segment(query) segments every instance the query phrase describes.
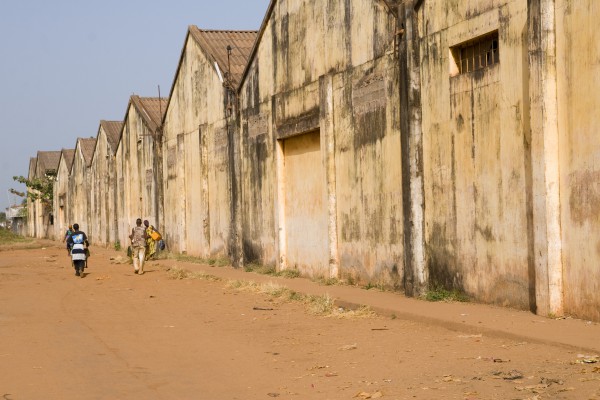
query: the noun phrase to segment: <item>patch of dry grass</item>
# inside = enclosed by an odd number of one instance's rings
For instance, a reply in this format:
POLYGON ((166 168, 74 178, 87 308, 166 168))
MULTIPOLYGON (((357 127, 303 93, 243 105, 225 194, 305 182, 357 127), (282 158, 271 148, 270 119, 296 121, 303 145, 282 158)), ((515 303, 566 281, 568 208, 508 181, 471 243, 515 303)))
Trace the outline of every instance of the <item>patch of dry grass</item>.
POLYGON ((170 259, 179 261, 184 262, 207 265, 214 267, 221 267, 230 266, 230 262, 228 258, 224 257, 205 258, 193 256, 185 254, 177 254, 163 251, 158 253, 155 259, 159 260, 164 259, 170 259))
POLYGON ((17 235, 8 230, 0 228, 0 251, 17 250, 38 249, 44 246, 38 242, 34 239, 17 235))
POLYGON ((226 285, 230 289, 255 293, 266 295, 280 301, 294 301, 302 303, 309 314, 325 317, 343 318, 347 319, 368 318, 372 318, 377 315, 365 305, 355 310, 350 310, 335 306, 335 300, 326 294, 321 296, 301 294, 286 287, 272 282, 261 284, 252 281, 236 280, 229 280, 226 285))
POLYGON ((287 269, 277 273, 277 276, 291 279, 300 277, 300 273, 298 270, 294 269, 287 269))
POLYGON ((275 267, 270 265, 264 265, 257 263, 249 263, 244 266, 244 272, 254 272, 263 275, 267 275, 271 276, 287 278, 291 279, 300 277, 300 272, 295 269, 288 269, 277 272, 275 267))
POLYGON ((343 281, 336 278, 328 278, 321 276, 316 276, 318 277, 313 277, 311 280, 321 285, 326 286, 339 286, 346 285, 346 282, 343 281))
POLYGON ((208 281, 213 282, 221 281, 221 278, 207 273, 203 271, 194 272, 180 268, 171 268, 167 270, 167 274, 170 279, 178 280, 191 279, 195 279, 208 281))
MULTIPOLYGON (((304 305, 306 311, 310 314, 323 317, 328 317, 349 319, 368 318, 374 318, 376 315, 369 307, 363 306, 355 310, 347 309, 336 306, 335 300, 327 294, 323 295, 308 295, 297 292, 285 286, 273 282, 259 283, 249 280, 227 280, 225 287, 233 290, 258 294, 267 296, 279 302, 298 302, 304 305)), ((198 279, 215 282, 216 281, 222 281, 222 278, 202 272, 193 272, 180 268, 174 268, 168 268, 166 271, 170 279, 180 280, 189 279, 198 279)), ((295 273, 290 275, 295 278, 295 273)))

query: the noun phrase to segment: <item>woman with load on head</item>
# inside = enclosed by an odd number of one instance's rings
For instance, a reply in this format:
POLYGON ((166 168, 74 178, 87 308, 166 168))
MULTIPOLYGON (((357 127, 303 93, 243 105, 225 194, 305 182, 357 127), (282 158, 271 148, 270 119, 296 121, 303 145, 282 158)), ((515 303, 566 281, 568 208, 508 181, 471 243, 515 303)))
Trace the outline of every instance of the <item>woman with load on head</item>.
POLYGON ((155 226, 150 225, 148 220, 144 220, 143 223, 145 227, 147 236, 146 243, 146 252, 145 259, 148 260, 154 257, 156 253, 157 247, 157 242, 161 240, 161 234, 153 227, 155 226))
POLYGON ((75 275, 80 277, 84 277, 84 269, 86 266, 87 253, 86 250, 89 245, 86 234, 79 230, 79 224, 73 224, 73 228, 74 232, 71 233, 67 239, 67 245, 70 250, 73 265, 75 269, 75 275))

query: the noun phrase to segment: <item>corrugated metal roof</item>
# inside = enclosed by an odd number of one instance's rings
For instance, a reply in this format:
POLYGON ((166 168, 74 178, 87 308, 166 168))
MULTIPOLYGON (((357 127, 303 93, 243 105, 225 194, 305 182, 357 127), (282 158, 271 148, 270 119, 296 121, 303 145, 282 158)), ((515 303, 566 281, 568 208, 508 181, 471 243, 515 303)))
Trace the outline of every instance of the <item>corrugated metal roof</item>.
POLYGON ((61 151, 38 151, 37 156, 37 165, 36 169, 38 176, 45 174, 50 171, 57 171, 60 159, 61 151))
POLYGON ((79 145, 85 161, 87 167, 90 167, 91 165, 96 143, 96 138, 78 138, 79 145))
POLYGON ((230 68, 233 88, 237 86, 249 60, 250 55, 257 37, 258 31, 238 31, 216 30, 202 30, 192 24, 189 28, 189 32, 196 41, 208 54, 212 56, 219 66, 221 73, 225 75, 230 68), (231 46, 231 54, 228 59, 227 46, 231 46))
POLYGON ((113 156, 116 153, 118 145, 121 135, 123 125, 123 121, 111 121, 101 120, 100 124, 106 133, 108 142, 113 152, 113 156))
POLYGON ((162 119, 166 111, 168 102, 168 98, 140 97, 134 94, 131 98, 131 102, 136 108, 144 120, 149 129, 153 132, 156 132, 157 128, 161 125, 162 119))

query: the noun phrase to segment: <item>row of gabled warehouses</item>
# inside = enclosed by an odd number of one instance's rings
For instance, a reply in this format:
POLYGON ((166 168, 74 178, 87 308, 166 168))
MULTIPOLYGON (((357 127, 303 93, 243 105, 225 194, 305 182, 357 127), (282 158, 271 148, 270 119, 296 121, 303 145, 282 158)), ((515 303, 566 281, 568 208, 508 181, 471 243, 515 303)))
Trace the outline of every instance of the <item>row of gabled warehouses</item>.
POLYGON ((434 286, 462 291, 478 301, 507 305, 547 315, 567 314, 600 321, 600 136, 595 132, 600 124, 600 34, 596 27, 600 9, 594 0, 386 0, 272 0, 259 32, 202 30, 190 25, 168 99, 131 97, 123 122, 101 121, 96 138, 78 138, 75 149, 41 153, 31 162, 30 175, 39 174, 52 163, 58 172, 54 190, 53 225, 34 204, 30 204, 30 234, 60 238, 69 223, 78 222, 96 245, 128 245, 128 234, 137 216, 151 221, 163 234, 170 251, 202 257, 229 257, 234 265, 255 262, 300 270, 304 275, 332 277, 390 287, 415 296, 434 286))

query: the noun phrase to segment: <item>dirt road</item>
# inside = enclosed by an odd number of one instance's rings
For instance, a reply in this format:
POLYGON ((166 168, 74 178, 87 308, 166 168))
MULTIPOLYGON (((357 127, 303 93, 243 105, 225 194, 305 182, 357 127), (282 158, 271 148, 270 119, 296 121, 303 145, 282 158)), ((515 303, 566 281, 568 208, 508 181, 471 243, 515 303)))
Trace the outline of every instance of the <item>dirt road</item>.
MULTIPOLYGON (((117 252, 95 248, 86 276, 82 279, 75 277, 65 251, 56 243, 44 242, 44 249, 1 249, 0 254, 0 400, 47 399, 258 399, 600 399, 600 364, 594 354, 581 354, 569 348, 490 337, 485 334, 458 331, 399 318, 377 317, 363 319, 320 317, 309 314, 300 302, 279 302, 268 296, 234 289, 224 280, 172 279, 166 270, 175 264, 184 269, 186 264, 171 260, 150 262, 143 276, 135 275, 129 264, 114 264, 110 260, 117 252)), ((242 279, 252 279, 249 273, 228 271, 242 279)))

